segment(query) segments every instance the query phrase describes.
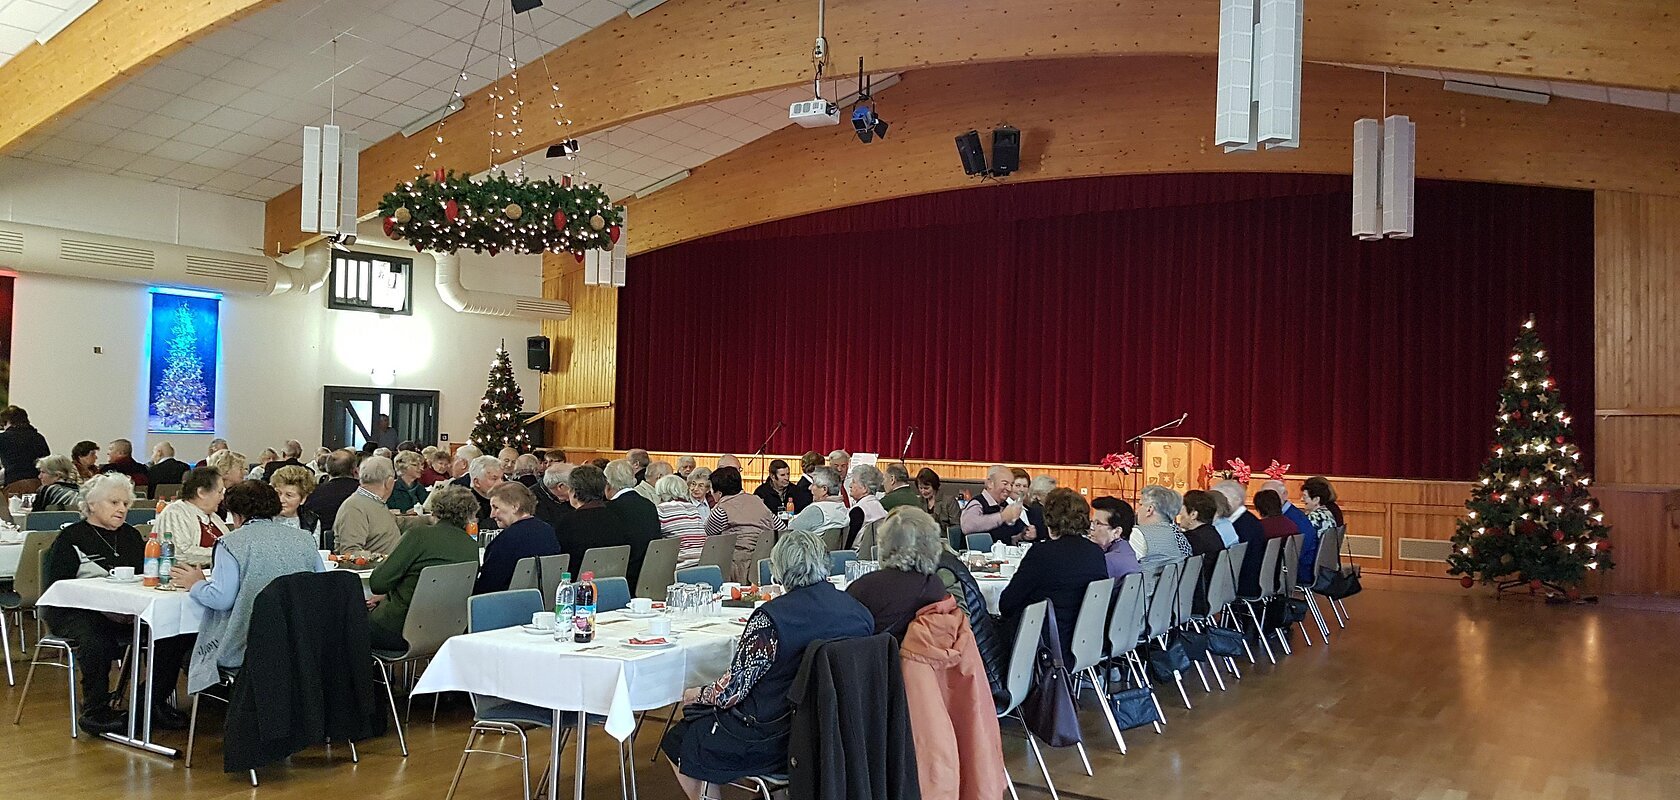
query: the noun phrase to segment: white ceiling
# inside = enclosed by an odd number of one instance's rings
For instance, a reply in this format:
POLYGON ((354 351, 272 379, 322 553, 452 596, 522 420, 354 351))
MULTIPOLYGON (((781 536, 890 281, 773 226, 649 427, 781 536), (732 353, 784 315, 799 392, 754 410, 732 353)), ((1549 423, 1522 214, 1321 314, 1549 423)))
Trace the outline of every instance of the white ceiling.
POLYGON ((1565 82, 1444 71, 1351 64, 1338 64, 1359 69, 1437 80, 1492 85, 1508 89, 1548 94, 1556 97, 1592 101, 1659 111, 1680 112, 1680 93, 1670 93, 1565 82))
POLYGON ((62 27, 93 5, 93 0, 0 0, 0 66, 37 39, 43 32, 62 27))

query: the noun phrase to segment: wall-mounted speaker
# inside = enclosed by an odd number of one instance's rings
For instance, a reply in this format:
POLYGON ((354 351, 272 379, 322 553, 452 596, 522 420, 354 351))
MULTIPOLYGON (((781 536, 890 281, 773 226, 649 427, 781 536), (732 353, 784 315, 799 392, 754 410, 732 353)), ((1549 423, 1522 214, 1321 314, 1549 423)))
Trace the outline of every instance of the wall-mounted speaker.
POLYGON ((549 338, 545 336, 532 336, 527 339, 528 368, 544 373, 550 372, 552 363, 551 348, 551 343, 549 338))
POLYGON ((966 175, 983 175, 987 173, 986 160, 978 133, 974 129, 956 137, 956 145, 966 175))
POLYGON ((1021 135, 1019 129, 1005 125, 994 128, 992 147, 992 174, 999 177, 1006 176, 1018 170, 1020 157, 1021 135))

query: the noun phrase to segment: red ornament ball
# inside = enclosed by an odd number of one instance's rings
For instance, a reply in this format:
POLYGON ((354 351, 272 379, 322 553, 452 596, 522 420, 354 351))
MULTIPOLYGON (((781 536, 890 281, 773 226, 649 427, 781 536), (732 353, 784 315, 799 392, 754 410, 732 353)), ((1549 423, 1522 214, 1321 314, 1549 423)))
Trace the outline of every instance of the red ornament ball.
POLYGON ((568 224, 568 219, 563 210, 557 210, 553 216, 553 220, 556 230, 564 230, 568 224))
POLYGON ((440 167, 433 171, 433 180, 437 183, 443 183, 446 179, 446 173, 444 169, 440 167))
POLYGON ((573 253, 577 263, 581 264, 585 261, 585 256, 583 252, 579 251, 573 253))
POLYGON ((487 251, 490 256, 496 256, 499 252, 499 248, 493 245, 489 245, 491 246, 487 246, 487 251))
POLYGON ((619 241, 622 234, 622 230, 620 226, 615 225, 609 227, 608 232, 611 242, 616 245, 619 241))
POLYGON ((1473 587, 1474 583, 1474 579, 1469 575, 1461 577, 1460 581, 1460 585, 1464 588, 1468 589, 1473 587))
POLYGON ((447 199, 444 204, 444 210, 446 218, 451 221, 456 221, 459 216, 459 205, 457 201, 453 199, 447 199))
POLYGON ((1612 542, 1608 539, 1604 539, 1598 542, 1598 550, 1607 552, 1612 549, 1612 542))
POLYGON ((385 217, 382 223, 383 231, 387 237, 395 239, 397 238, 394 234, 394 227, 396 223, 395 219, 391 217, 385 217))
POLYGON ((1561 542, 1565 539, 1565 534, 1561 531, 1555 531, 1553 534, 1554 541, 1561 542))
POLYGON ((568 174, 561 177, 560 185, 563 187, 570 187, 572 184, 571 178, 568 174))
POLYGON ((1543 584, 1541 580, 1537 579, 1531 579, 1529 582, 1529 587, 1531 591, 1538 591, 1543 588, 1543 584))
POLYGON ((1565 444, 1565 437, 1560 435, 1555 438, 1555 442, 1558 444, 1565 444))

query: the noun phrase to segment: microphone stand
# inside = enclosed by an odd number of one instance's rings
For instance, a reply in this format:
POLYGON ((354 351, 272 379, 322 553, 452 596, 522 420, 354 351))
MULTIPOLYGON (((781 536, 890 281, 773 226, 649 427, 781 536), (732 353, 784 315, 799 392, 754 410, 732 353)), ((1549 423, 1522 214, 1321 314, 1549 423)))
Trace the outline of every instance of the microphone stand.
POLYGON ((778 421, 772 430, 761 445, 755 452, 751 458, 754 462, 755 471, 757 469, 761 460, 763 454, 774 437, 784 426, 784 422, 778 421))
POLYGON ((906 461, 907 455, 914 437, 918 429, 914 426, 911 426, 908 431, 907 439, 901 452, 900 463, 905 466, 907 471, 908 466, 906 461))
POLYGON ((1134 500, 1140 497, 1144 478, 1144 464, 1143 439, 1157 432, 1178 427, 1187 419, 1187 412, 1176 419, 1157 426, 1126 440, 1128 447, 1135 444, 1139 465, 1137 471, 1136 487, 1134 493, 1134 500))

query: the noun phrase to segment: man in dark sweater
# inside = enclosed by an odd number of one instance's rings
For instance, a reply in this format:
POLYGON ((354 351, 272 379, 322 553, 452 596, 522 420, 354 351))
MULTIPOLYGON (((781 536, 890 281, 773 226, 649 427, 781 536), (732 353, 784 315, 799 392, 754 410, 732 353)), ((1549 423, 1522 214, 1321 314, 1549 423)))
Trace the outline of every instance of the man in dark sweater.
POLYGON ((303 452, 301 443, 296 440, 287 440, 283 445, 281 455, 283 459, 264 464, 262 481, 267 482, 271 481, 274 472, 287 466, 302 466, 301 457, 303 452))
POLYGON ((576 466, 568 479, 574 511, 564 516, 555 530, 562 551, 570 556, 569 564, 574 575, 579 575, 584 556, 589 549, 633 544, 629 523, 621 516, 608 508, 605 501, 606 481, 602 471, 591 464, 576 466))
POLYGON ((181 484, 185 475, 191 468, 187 463, 176 458, 172 443, 165 441, 157 443, 153 448, 151 461, 148 467, 148 477, 150 486, 175 485, 181 484))
POLYGON ((533 493, 536 497, 536 517, 546 522, 553 528, 558 529, 560 518, 575 511, 570 502, 570 488, 567 482, 574 465, 563 463, 555 463, 547 467, 533 493))
POLYGON ((340 449, 329 455, 327 463, 327 473, 329 480, 317 486, 300 507, 304 510, 314 513, 326 530, 330 530, 341 506, 359 488, 359 482, 355 476, 359 459, 356 453, 347 449, 340 449))
POLYGON ((780 513, 784 512, 791 497, 791 481, 789 465, 782 458, 770 461, 768 478, 755 489, 754 495, 764 502, 772 513, 780 513))
POLYGON ((4 482, 8 493, 15 494, 32 492, 39 484, 39 473, 35 462, 51 453, 45 438, 30 423, 27 411, 17 406, 8 406, 0 410, 0 424, 5 426, 0 432, 0 465, 4 470, 4 482), (34 485, 13 486, 26 481, 34 481, 34 485))
POLYGON ((603 476, 607 483, 611 497, 606 506, 624 521, 623 531, 628 538, 631 549, 626 574, 631 590, 635 589, 649 543, 662 536, 657 511, 653 503, 634 490, 635 475, 632 463, 628 459, 610 463, 603 476))
POLYGON ((129 439, 118 438, 109 443, 107 450, 110 456, 110 461, 99 469, 100 473, 120 473, 128 476, 137 488, 149 485, 148 467, 132 458, 133 446, 129 439))

